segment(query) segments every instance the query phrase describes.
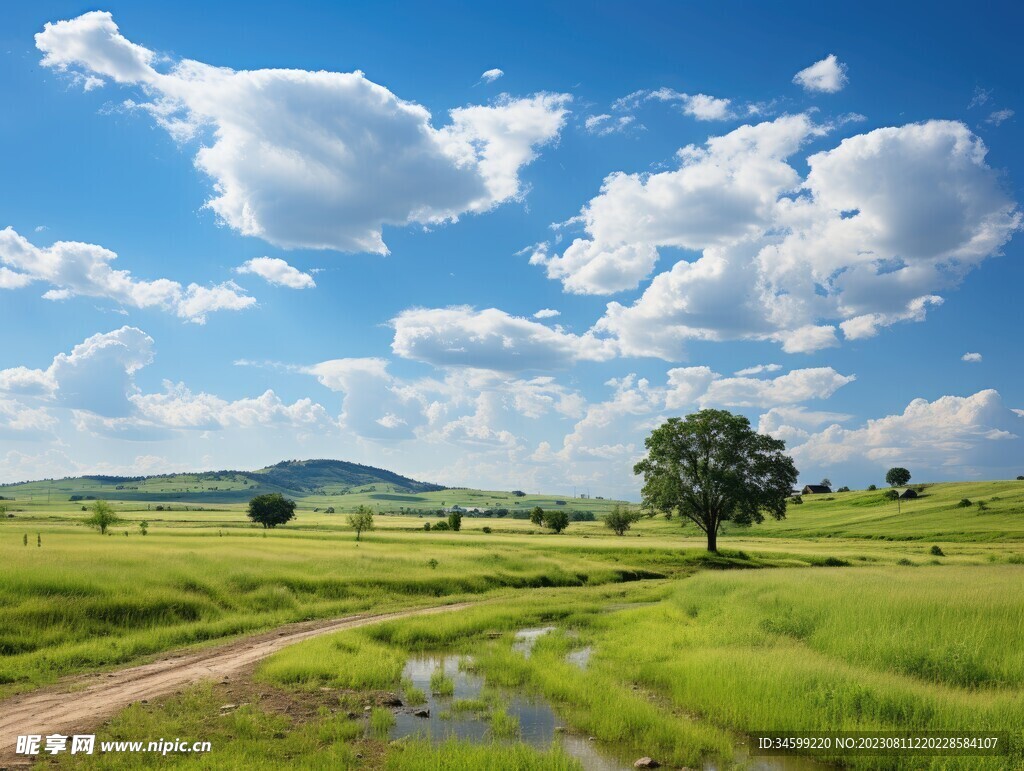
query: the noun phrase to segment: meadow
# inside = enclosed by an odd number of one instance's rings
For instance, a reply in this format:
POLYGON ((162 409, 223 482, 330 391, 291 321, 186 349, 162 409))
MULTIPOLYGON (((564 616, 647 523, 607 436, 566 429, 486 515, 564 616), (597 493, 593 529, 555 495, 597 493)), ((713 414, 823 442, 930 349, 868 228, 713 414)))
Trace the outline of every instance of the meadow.
MULTIPOLYGON (((765 729, 978 729, 1011 731, 1015 745, 1010 757, 842 758, 848 766, 867 768, 1024 768, 1024 648, 1024 481, 925 485, 921 498, 896 508, 875 490, 807 497, 782 521, 725 532, 720 555, 707 555, 694 528, 660 516, 641 520, 621 538, 596 521, 575 522, 560 536, 519 518, 464 518, 461 532, 425 532, 430 516, 383 514, 357 544, 342 509, 328 515, 320 500, 301 500, 295 522, 268 532, 250 525, 239 503, 113 501, 122 521, 105 537, 82 525, 81 502, 18 498, 1 502, 9 515, 0 520, 0 694, 9 695, 76 673, 100 670, 301 620, 474 600, 475 606, 441 617, 390 622, 318 638, 283 650, 258 667, 250 687, 308 710, 276 709, 257 698, 224 715, 219 706, 230 699, 210 683, 158 703, 131 706, 104 728, 112 738, 173 735, 210 737, 218 751, 201 760, 184 757, 146 760, 162 766, 245 767, 579 768, 580 761, 556 746, 518 742, 515 721, 503 712, 500 693, 527 693, 551 706, 568 735, 590 737, 622 765, 646 754, 672 765, 745 764, 745 734, 765 729), (498 732, 486 742, 388 741, 383 694, 405 693, 401 670, 410 656, 426 651, 460 654, 493 692, 479 708, 498 732), (549 624, 557 629, 540 637, 528 659, 514 647, 515 630, 549 624), (568 657, 584 648, 590 657, 583 668, 568 657)), ((128 757, 110 755, 88 767, 127 768, 128 757)))

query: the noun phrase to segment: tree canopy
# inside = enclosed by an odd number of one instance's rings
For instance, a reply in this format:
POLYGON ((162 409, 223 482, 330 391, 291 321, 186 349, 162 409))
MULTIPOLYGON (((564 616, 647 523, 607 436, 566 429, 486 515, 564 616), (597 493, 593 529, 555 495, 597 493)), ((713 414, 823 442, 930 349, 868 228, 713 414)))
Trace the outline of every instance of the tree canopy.
POLYGON ((84 524, 98 530, 101 535, 106 534, 109 527, 122 521, 116 514, 110 504, 102 500, 98 500, 90 507, 91 515, 84 520, 84 524))
POLYGON ((901 467, 894 467, 889 469, 885 477, 886 483, 893 487, 905 486, 911 480, 911 474, 908 469, 901 467))
POLYGON ((640 514, 629 509, 616 505, 610 513, 604 519, 605 526, 612 530, 616 535, 623 536, 640 517, 640 514))
POLYGON ((644 508, 669 513, 675 511, 692 521, 706 534, 708 551, 717 552, 717 537, 723 522, 730 521, 745 525, 763 521, 766 513, 777 520, 785 518, 787 501, 799 475, 791 458, 785 454, 785 442, 753 431, 746 417, 722 410, 704 409, 681 418, 670 418, 646 439, 647 457, 635 465, 634 473, 644 475, 643 502, 644 508))
POLYGON ((351 527, 356 530, 357 538, 357 543, 361 538, 361 533, 365 530, 374 530, 373 512, 371 508, 365 505, 361 505, 356 508, 354 512, 348 515, 348 522, 351 527))
POLYGON ((563 510, 550 510, 545 512, 543 519, 543 525, 553 530, 556 534, 560 534, 569 526, 570 518, 569 514, 563 510))
POLYGON ((248 507, 247 516, 254 522, 260 524, 265 528, 273 528, 278 525, 282 525, 294 518, 296 505, 294 501, 286 498, 279 493, 261 494, 251 499, 248 507))

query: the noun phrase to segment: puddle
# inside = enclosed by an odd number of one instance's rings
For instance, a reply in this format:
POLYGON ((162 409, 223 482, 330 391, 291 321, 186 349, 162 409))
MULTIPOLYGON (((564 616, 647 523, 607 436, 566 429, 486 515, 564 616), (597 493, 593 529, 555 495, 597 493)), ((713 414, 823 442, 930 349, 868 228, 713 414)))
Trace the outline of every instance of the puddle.
MULTIPOLYGON (((390 733, 391 740, 413 736, 427 738, 436 744, 450 738, 479 742, 489 741, 493 738, 484 712, 458 708, 460 700, 478 700, 484 687, 484 678, 459 668, 459 656, 414 657, 408 661, 403 674, 417 688, 426 694, 426 704, 402 707, 395 714, 396 721, 390 733), (437 671, 443 672, 455 684, 452 696, 431 694, 431 679, 437 671), (429 710, 429 717, 416 717, 414 713, 419 710, 429 710)), ((545 701, 505 692, 501 694, 500 703, 510 717, 518 722, 520 740, 534 747, 546 748, 557 742, 570 756, 577 758, 588 771, 626 771, 632 767, 628 763, 609 757, 596 742, 558 730, 564 725, 545 701)), ((548 627, 541 630, 523 630, 532 634, 522 637, 526 656, 538 637, 554 628, 548 627)))
MULTIPOLYGON (((474 706, 468 700, 479 700, 485 684, 482 676, 460 669, 460 663, 472 661, 467 656, 426 656, 409 659, 402 675, 426 695, 426 703, 401 707, 394 714, 396 721, 388 738, 421 737, 439 743, 450 738, 474 742, 493 741, 486 710, 459 709, 474 706), (439 671, 450 679, 453 686, 451 695, 432 694, 432 679, 439 671), (429 717, 416 717, 414 712, 429 709, 429 717)), ((499 691, 499 704, 519 725, 518 739, 534 747, 545 749, 556 743, 569 755, 579 760, 586 771, 630 771, 632 761, 617 757, 611 748, 582 735, 564 732, 563 724, 544 700, 506 691, 499 691)), ((701 766, 702 771, 724 771, 738 766, 753 771, 819 771, 832 767, 798 756, 771 757, 751 757, 745 743, 738 743, 734 748, 735 755, 732 761, 723 764, 706 760, 701 766)), ((554 630, 554 626, 523 630, 516 634, 517 649, 527 656, 540 636, 554 630)), ((567 660, 584 669, 593 651, 589 646, 567 654, 567 660)))
POLYGON ((528 659, 538 639, 542 636, 556 630, 554 626, 523 629, 516 632, 514 637, 513 650, 521 653, 528 659))
POLYGON ((586 669, 593 651, 591 645, 568 653, 566 657, 567 662, 575 665, 581 669, 586 669))

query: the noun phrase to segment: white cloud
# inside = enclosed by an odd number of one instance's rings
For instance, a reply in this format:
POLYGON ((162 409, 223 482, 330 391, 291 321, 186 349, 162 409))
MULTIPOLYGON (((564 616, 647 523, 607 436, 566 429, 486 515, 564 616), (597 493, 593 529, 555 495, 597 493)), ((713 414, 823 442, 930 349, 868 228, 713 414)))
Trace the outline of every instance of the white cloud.
POLYGON ((542 266, 570 292, 604 294, 631 288, 648 275, 666 246, 697 251, 656 276, 632 305, 611 302, 591 334, 614 342, 622 356, 655 356, 674 362, 684 357, 686 340, 768 340, 780 343, 786 352, 810 352, 839 344, 838 330, 848 339, 864 339, 895 323, 925 320, 928 309, 944 301, 939 293, 956 288, 965 275, 1000 250, 1022 224, 1016 203, 1004 192, 998 172, 987 165, 985 144, 962 123, 941 121, 879 129, 843 140, 837 147, 808 157, 809 174, 803 180, 787 160, 808 137, 822 133, 806 116, 787 116, 755 126, 745 126, 709 141, 704 148, 685 148, 680 169, 646 175, 613 174, 606 179, 601 192, 581 212, 588 238, 578 238, 560 255, 549 254, 549 244, 537 245, 529 261, 542 266))
POLYGON ((985 122, 998 126, 1015 116, 1015 112, 1011 109, 1000 109, 1002 110, 993 111, 986 120, 985 122))
POLYGON ((982 354, 975 352, 969 352, 964 354, 961 358, 962 361, 972 363, 981 362, 983 358, 982 354))
POLYGON ((771 363, 770 364, 756 365, 738 370, 734 374, 737 376, 747 376, 778 371, 782 369, 782 365, 771 363))
POLYGON ((835 93, 843 89, 848 81, 846 65, 840 62, 834 54, 830 54, 825 58, 798 72, 793 78, 793 82, 809 92, 835 93))
POLYGON ((855 376, 841 375, 830 367, 799 369, 771 379, 744 377, 724 377, 706 367, 671 368, 668 372, 668 389, 666 395, 666 406, 672 409, 695 405, 702 408, 709 406, 740 407, 769 407, 831 397, 837 390, 855 380, 855 376))
POLYGON ((152 52, 123 38, 109 13, 97 11, 47 26, 35 37, 45 65, 138 86, 149 101, 131 105, 147 112, 179 142, 206 135, 213 141, 197 150, 195 165, 213 180, 214 194, 206 204, 231 228, 280 246, 388 253, 382 235, 383 225, 433 224, 452 221, 462 214, 483 212, 522 194, 518 171, 534 159, 537 148, 556 139, 564 122, 568 95, 540 94, 520 100, 504 96, 491 105, 452 109, 449 124, 437 130, 426 108, 400 98, 360 73, 276 69, 237 71, 182 58, 164 72, 157 70, 152 52))
POLYGON ((45 407, 31 407, 21 402, 0 397, 0 439, 9 440, 36 440, 51 437, 59 422, 45 407))
POLYGON ((600 136, 606 136, 611 134, 624 132, 634 124, 635 120, 633 116, 626 115, 620 116, 614 116, 607 114, 597 114, 587 116, 584 121, 584 126, 588 133, 594 134, 600 136))
POLYGON ((920 480, 1011 473, 1024 461, 1024 447, 1018 435, 1024 425, 1019 416, 1005 406, 996 390, 985 390, 966 397, 944 396, 930 402, 924 399, 914 399, 902 413, 868 421, 862 428, 848 429, 832 424, 792 450, 798 466, 803 469, 807 466, 823 469, 841 464, 851 472, 872 469, 877 473, 895 465, 907 467, 920 480))
POLYGON ((148 281, 135 279, 129 271, 115 269, 110 265, 117 257, 116 253, 95 244, 60 241, 49 247, 38 248, 8 226, 0 232, 0 261, 9 267, 0 268, 0 289, 18 289, 37 281, 46 283, 54 287, 41 295, 47 300, 60 301, 75 297, 95 297, 109 299, 123 306, 138 308, 157 308, 173 312, 180 317, 194 323, 205 323, 207 313, 218 310, 241 310, 252 307, 256 301, 233 282, 227 282, 211 287, 204 287, 193 283, 184 289, 180 283, 167 279, 148 281))
POLYGON ((533 315, 534 318, 539 319, 543 319, 552 318, 556 317, 560 315, 560 311, 553 309, 549 309, 545 308, 537 311, 533 315))
POLYGON ((724 98, 718 98, 704 94, 689 94, 676 91, 670 88, 663 87, 648 94, 646 98, 678 104, 683 113, 702 121, 725 120, 735 117, 731 107, 731 100, 724 98))
POLYGON ((492 83, 503 76, 504 74, 503 70, 497 68, 493 68, 482 73, 481 80, 487 83, 492 83))
POLYGON ((587 335, 579 336, 525 318, 513 316, 494 308, 478 310, 465 305, 440 309, 411 309, 402 312, 391 321, 395 331, 392 350, 396 355, 445 367, 468 367, 507 371, 538 369, 566 368, 580 360, 601 361, 612 357, 614 353, 608 343, 587 335))
POLYGON ((297 269, 281 258, 257 257, 247 261, 235 269, 236 273, 257 275, 273 285, 297 289, 314 288, 316 284, 312 276, 297 269))
POLYGON ((852 419, 852 415, 823 411, 814 411, 798 405, 773 407, 760 416, 757 430, 761 433, 766 434, 785 441, 789 447, 805 442, 810 436, 813 430, 825 424, 838 424, 852 419))

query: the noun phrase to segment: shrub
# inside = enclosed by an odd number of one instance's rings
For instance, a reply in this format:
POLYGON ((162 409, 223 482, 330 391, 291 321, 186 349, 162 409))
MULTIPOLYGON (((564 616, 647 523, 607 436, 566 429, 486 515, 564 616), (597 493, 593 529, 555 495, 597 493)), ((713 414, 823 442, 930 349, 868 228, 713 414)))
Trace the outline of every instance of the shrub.
POLYGON ((431 524, 429 521, 425 522, 424 521, 423 530, 429 532, 431 529, 431 524))
POLYGON ((617 535, 621 536, 638 520, 639 516, 637 513, 626 508, 616 505, 610 513, 605 518, 605 526, 614 531, 617 535))
POLYGON ((435 531, 447 531, 450 529, 448 523, 443 520, 434 524, 432 530, 435 531))
POLYGON ((843 486, 839 488, 838 488, 837 492, 840 493, 846 492, 850 492, 850 488, 847 486, 843 486))
POLYGON ((878 487, 874 484, 870 484, 866 489, 869 491, 876 491, 878 487))
POLYGON ((1016 478, 1017 481, 1024 481, 1024 475, 1018 475, 1016 478))
POLYGON ((803 500, 801 495, 795 495, 789 499, 789 502, 795 504, 803 504, 803 500))
POLYGON ((930 549, 930 554, 934 556, 945 556, 943 550, 937 545, 933 545, 930 549))
POLYGON ((492 528, 488 526, 484 526, 482 529, 482 533, 488 534, 492 533, 492 528))
POLYGON ((973 505, 972 501, 966 498, 962 498, 957 505, 958 508, 967 508, 973 505))
POLYGON ((439 563, 437 559, 433 558, 431 558, 431 559, 427 561, 427 565, 432 569, 436 569, 438 567, 439 563))

